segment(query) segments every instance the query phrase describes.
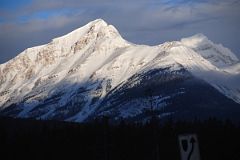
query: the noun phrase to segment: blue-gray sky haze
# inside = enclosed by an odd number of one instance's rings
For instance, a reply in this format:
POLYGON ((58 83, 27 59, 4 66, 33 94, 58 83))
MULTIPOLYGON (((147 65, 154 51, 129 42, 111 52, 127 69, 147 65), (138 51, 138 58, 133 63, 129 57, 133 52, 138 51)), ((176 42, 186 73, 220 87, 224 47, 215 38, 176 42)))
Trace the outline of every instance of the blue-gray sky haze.
POLYGON ((52 39, 63 35, 77 28, 78 28, 95 19, 100 18, 104 19, 108 23, 114 25, 119 31, 123 38, 133 43, 153 45, 160 44, 166 41, 178 40, 184 37, 191 36, 198 33, 203 33, 211 40, 216 43, 220 43, 232 50, 240 58, 240 0, 0 0, 0 63, 3 63, 14 57, 22 51, 27 48, 47 43, 52 39))

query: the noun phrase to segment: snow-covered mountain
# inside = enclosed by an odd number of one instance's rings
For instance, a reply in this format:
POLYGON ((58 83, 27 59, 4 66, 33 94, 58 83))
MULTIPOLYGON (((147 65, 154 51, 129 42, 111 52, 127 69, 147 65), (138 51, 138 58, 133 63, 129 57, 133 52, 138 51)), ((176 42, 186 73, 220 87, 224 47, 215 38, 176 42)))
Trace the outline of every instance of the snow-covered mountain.
POLYGON ((231 118, 239 120, 240 108, 240 61, 230 50, 212 42, 204 35, 198 34, 188 38, 184 38, 180 41, 168 42, 155 46, 137 45, 124 40, 114 26, 108 24, 100 18, 64 36, 54 39, 48 44, 27 49, 8 62, 0 65, 0 114, 15 117, 30 117, 40 119, 53 119, 82 122, 93 119, 99 116, 106 115, 115 120, 123 118, 131 120, 146 120, 153 114, 162 118, 169 117, 184 118, 205 117, 214 116, 222 118, 231 118))

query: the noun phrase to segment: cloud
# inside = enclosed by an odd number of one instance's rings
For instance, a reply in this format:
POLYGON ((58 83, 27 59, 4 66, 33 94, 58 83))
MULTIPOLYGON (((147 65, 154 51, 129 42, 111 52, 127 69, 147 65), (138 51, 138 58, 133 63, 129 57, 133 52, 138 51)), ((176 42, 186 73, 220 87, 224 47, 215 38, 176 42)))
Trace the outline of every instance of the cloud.
POLYGON ((0 63, 10 59, 24 49, 36 45, 46 43, 55 37, 60 36, 87 23, 88 22, 97 18, 103 18, 109 23, 113 24, 118 29, 125 39, 137 43, 143 43, 153 45, 168 41, 175 40, 195 34, 200 32, 206 35, 215 42, 222 43, 240 55, 240 48, 238 43, 240 40, 240 35, 239 31, 240 25, 239 19, 240 15, 240 2, 237 0, 177 0, 124 0, 120 1, 116 0, 53 0, 32 0, 29 4, 22 5, 14 10, 0 10, 0 48, 1 52, 0 63))

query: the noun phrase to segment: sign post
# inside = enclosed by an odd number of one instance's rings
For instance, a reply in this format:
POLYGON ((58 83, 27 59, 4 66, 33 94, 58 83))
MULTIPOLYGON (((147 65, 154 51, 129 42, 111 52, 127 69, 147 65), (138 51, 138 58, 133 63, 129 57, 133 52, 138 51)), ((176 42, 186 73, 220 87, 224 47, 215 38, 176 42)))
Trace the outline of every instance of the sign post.
POLYGON ((181 160, 200 160, 200 155, 198 141, 197 136, 194 134, 187 134, 185 135, 181 135, 178 137, 180 150, 181 156, 181 160))

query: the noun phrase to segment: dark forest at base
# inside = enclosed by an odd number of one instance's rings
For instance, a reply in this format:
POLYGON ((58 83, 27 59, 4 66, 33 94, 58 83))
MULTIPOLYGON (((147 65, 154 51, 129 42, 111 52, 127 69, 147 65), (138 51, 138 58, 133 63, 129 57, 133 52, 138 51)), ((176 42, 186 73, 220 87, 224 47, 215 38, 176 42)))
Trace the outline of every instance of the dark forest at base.
POLYGON ((228 121, 219 121, 212 118, 205 121, 181 122, 174 122, 170 120, 161 125, 157 119, 152 119, 149 123, 143 124, 128 124, 123 121, 117 125, 109 125, 106 117, 87 124, 82 124, 66 122, 50 121, 41 121, 26 119, 0 118, 0 137, 1 157, 6 157, 3 159, 60 159, 99 160, 180 160, 179 146, 178 141, 178 135, 189 133, 196 133, 198 137, 201 157, 202 160, 240 160, 240 127, 228 121))

